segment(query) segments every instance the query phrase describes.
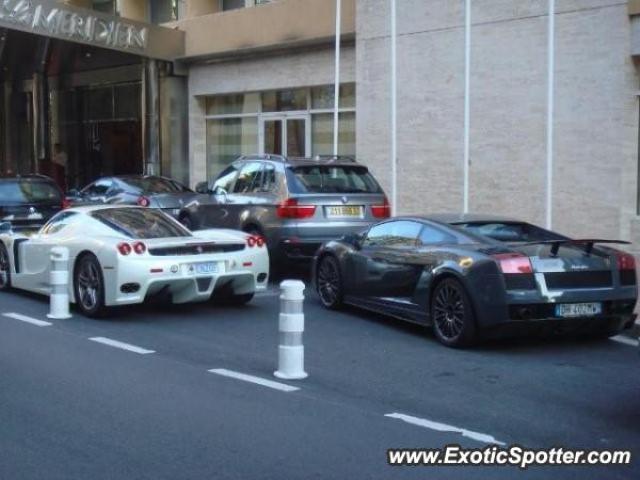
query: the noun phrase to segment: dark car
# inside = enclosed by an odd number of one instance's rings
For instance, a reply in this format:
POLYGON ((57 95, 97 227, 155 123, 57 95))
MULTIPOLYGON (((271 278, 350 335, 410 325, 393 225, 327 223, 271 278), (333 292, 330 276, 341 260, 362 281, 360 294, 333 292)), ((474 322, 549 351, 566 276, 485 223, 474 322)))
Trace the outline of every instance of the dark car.
POLYGON ((352 235, 323 245, 315 257, 314 279, 317 291, 324 306, 331 309, 347 303, 403 319, 432 326, 438 340, 445 345, 459 347, 470 345, 479 338, 529 328, 610 336, 634 324, 637 295, 635 260, 632 255, 603 245, 626 242, 591 239, 572 239, 524 222, 487 216, 459 215, 395 218, 375 225, 360 235, 352 235))
POLYGON ((191 229, 218 227, 236 229, 265 237, 272 259, 299 261, 310 261, 322 243, 349 233, 358 232, 373 223, 389 216, 390 207, 382 189, 366 167, 347 157, 288 158, 275 155, 241 157, 227 168, 212 182, 199 185, 196 190, 209 195, 210 201, 194 201, 184 208, 180 215, 180 220, 191 229))
POLYGON ((158 208, 177 218, 181 208, 191 199, 197 195, 194 191, 172 179, 160 176, 146 175, 128 175, 124 176, 113 176, 100 178, 79 191, 70 191, 67 198, 73 206, 99 204, 103 203, 137 205, 154 208, 158 208))
POLYGON ((21 176, 0 178, 0 223, 9 222, 13 231, 37 230, 55 214, 63 209, 66 205, 63 193, 56 183, 49 177, 34 174, 21 176))

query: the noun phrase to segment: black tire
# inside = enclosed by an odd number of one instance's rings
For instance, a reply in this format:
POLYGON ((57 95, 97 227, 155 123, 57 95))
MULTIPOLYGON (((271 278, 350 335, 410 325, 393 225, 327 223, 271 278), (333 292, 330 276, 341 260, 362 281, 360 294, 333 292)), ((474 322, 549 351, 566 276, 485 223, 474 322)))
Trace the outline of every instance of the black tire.
POLYGON ((431 318, 435 335, 439 342, 446 346, 456 348, 467 347, 475 343, 477 336, 477 331, 473 309, 470 299, 463 285, 457 280, 453 278, 446 278, 437 284, 431 298, 431 318))
POLYGON ((7 250, 4 244, 0 242, 0 291, 5 291, 11 289, 11 271, 9 255, 7 250))
POLYGON ((321 258, 317 265, 315 283, 317 292, 324 307, 330 309, 339 309, 343 304, 343 281, 338 260, 333 255, 328 255, 321 258))
POLYGON ((79 311, 84 315, 88 317, 97 318, 103 317, 107 314, 108 310, 105 304, 105 296, 104 279, 101 267, 97 258, 92 254, 84 254, 78 260, 74 269, 74 289, 75 303, 79 311))

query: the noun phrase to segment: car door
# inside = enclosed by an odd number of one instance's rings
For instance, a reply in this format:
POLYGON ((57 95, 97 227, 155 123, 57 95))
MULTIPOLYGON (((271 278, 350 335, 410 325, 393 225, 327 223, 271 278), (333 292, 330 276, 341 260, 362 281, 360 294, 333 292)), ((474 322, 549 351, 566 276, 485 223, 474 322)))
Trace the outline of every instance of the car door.
POLYGON ((60 212, 44 225, 40 231, 29 239, 18 246, 18 258, 21 280, 26 286, 26 288, 43 292, 48 292, 49 285, 50 253, 52 247, 64 245, 66 238, 64 231, 77 214, 76 212, 60 212))
POLYGON ((226 227, 231 223, 229 217, 229 205, 228 200, 229 194, 232 190, 238 174, 239 168, 238 164, 234 163, 223 170, 209 188, 209 198, 205 198, 204 194, 196 198, 197 207, 187 207, 192 211, 195 216, 195 223, 201 228, 221 228, 226 227))
POLYGON ((417 280, 419 279, 422 268, 414 259, 418 236, 422 228, 422 224, 409 220, 393 220, 376 225, 370 229, 363 240, 361 248, 351 256, 352 267, 355 277, 353 278, 354 294, 367 302, 382 303, 405 303, 411 301, 417 280))

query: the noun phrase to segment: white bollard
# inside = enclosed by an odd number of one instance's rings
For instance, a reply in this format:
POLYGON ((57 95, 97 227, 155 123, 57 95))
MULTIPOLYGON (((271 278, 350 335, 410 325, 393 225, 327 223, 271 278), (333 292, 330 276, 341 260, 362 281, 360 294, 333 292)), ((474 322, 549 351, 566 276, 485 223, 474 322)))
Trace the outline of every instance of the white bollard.
POLYGON ((304 329, 304 320, 303 305, 305 284, 298 280, 284 280, 280 285, 281 290, 280 301, 279 327, 280 337, 278 351, 278 370, 273 373, 278 378, 290 380, 303 379, 308 376, 304 369, 304 348, 302 340, 304 329))
POLYGON ((69 311, 69 295, 68 291, 69 277, 68 267, 69 257, 69 250, 65 247, 52 247, 50 254, 51 267, 50 272, 50 312, 47 317, 53 319, 64 319, 71 318, 69 311))

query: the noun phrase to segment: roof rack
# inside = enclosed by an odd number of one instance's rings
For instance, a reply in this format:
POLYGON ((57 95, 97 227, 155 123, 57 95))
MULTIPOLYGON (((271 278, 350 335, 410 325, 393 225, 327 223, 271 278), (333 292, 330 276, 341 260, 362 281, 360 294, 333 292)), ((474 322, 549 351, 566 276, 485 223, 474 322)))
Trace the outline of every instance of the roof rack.
POLYGON ((356 159, 351 156, 337 155, 316 155, 311 158, 315 161, 325 161, 330 163, 333 162, 349 162, 356 163, 356 159))
POLYGON ((249 155, 243 155, 238 158, 238 160, 268 160, 279 161, 284 163, 288 160, 283 155, 275 154, 253 154, 249 155))

